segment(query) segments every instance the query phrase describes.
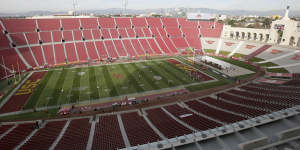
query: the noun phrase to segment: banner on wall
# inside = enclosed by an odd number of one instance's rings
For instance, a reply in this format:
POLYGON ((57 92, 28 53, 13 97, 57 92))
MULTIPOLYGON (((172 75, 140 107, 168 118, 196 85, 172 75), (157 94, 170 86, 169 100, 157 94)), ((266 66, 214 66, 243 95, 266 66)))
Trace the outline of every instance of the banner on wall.
POLYGON ((217 18, 215 16, 215 15, 207 13, 188 13, 187 15, 187 19, 190 20, 209 20, 217 18))
POLYGON ((275 24, 274 26, 274 30, 275 29, 283 31, 285 29, 285 25, 281 24, 275 24))

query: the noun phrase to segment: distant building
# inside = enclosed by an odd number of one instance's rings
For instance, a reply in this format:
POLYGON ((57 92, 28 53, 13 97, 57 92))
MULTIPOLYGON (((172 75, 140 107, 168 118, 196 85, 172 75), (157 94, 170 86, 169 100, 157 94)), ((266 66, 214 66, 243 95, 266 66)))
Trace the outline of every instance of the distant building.
POLYGON ((222 20, 226 20, 227 19, 227 15, 219 15, 219 18, 217 19, 222 20))
POLYGON ((260 42, 264 42, 268 43, 275 44, 290 46, 295 46, 300 47, 300 23, 299 21, 291 20, 289 17, 289 7, 290 9, 289 5, 286 10, 285 16, 282 19, 273 21, 270 29, 264 29, 246 28, 232 27, 229 25, 225 25, 223 30, 222 37, 225 38, 230 39, 247 40, 251 40, 260 42))

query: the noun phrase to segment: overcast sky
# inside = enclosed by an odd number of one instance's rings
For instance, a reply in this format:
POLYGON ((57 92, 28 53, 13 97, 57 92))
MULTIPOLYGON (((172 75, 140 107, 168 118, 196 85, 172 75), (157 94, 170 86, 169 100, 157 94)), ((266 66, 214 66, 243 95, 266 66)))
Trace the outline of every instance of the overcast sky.
MULTIPOLYGON (((128 8, 138 9, 153 8, 160 8, 183 7, 204 8, 223 9, 227 10, 232 9, 257 10, 262 10, 284 9, 287 4, 289 4, 292 10, 300 10, 300 0, 128 0, 128 8)), ((0 0, 0 12, 10 12, 8 13, 31 11, 35 10, 39 10, 62 11, 71 10, 73 6, 72 5, 73 0, 0 0)), ((121 0, 77 0, 79 5, 80 10, 96 9, 117 8, 121 8, 121 0)))

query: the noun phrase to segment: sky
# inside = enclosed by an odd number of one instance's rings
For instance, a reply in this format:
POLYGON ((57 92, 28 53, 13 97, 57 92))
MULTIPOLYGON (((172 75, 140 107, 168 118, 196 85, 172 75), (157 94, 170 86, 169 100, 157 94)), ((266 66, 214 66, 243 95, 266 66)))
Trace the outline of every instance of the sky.
MULTIPOLYGON (((244 10, 257 10, 262 11, 266 10, 283 9, 288 5, 290 5, 292 10, 300 10, 300 0, 128 0, 128 8, 136 9, 157 8, 174 8, 178 7, 199 8, 209 8, 227 10, 237 9, 244 10)), ((31 11, 41 10, 58 11, 64 11, 73 9, 73 0, 0 0, 0 12, 6 12, 11 13, 31 11)), ((99 9, 114 8, 121 8, 122 0, 77 0, 78 2, 79 10, 99 9)))

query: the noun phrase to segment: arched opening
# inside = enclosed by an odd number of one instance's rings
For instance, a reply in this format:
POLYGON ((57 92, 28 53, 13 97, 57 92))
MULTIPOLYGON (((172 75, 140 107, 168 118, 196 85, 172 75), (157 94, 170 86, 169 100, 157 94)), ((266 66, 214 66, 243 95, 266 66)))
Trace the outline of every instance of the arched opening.
POLYGON ((257 33, 254 33, 254 40, 257 40, 257 33))
POLYGON ((234 36, 234 32, 231 31, 230 33, 230 37, 232 40, 234 36))
POLYGON ((245 32, 242 32, 242 39, 245 39, 245 32))
POLYGON ((264 40, 263 39, 263 34, 261 34, 263 33, 259 34, 260 41, 264 40))
POLYGON ((239 39, 240 38, 239 33, 240 32, 236 32, 236 39, 239 39))
POLYGON ((268 34, 266 34, 265 42, 268 42, 270 37, 270 35, 268 34))
POLYGON ((285 40, 283 39, 282 39, 283 31, 279 30, 276 32, 278 33, 277 44, 280 44, 282 40, 283 41, 285 40))
POLYGON ((248 32, 248 40, 252 39, 251 38, 251 34, 252 33, 248 32))
POLYGON ((291 37, 290 38, 289 45, 292 46, 294 46, 295 42, 295 38, 293 36, 291 37))
POLYGON ((298 38, 297 47, 300 47, 300 37, 298 38))

